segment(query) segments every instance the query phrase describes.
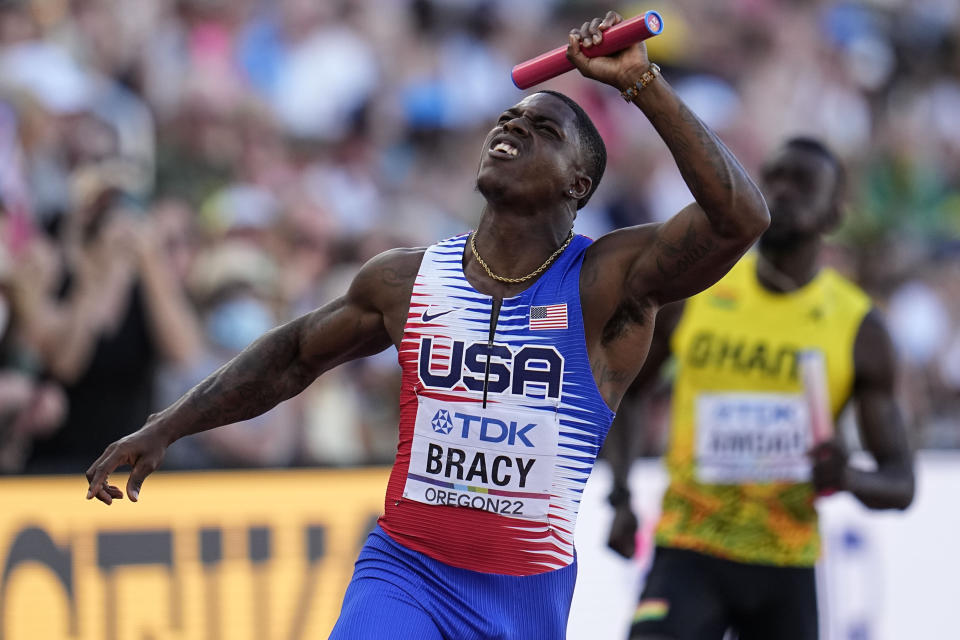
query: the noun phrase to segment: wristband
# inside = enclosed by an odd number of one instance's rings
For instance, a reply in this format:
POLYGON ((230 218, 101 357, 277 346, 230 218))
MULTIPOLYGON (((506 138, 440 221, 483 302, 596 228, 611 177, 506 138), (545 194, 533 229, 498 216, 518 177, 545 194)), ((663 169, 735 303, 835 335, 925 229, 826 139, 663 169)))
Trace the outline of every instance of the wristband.
POLYGON ((629 503, 631 496, 630 490, 626 486, 617 484, 613 488, 607 498, 609 504, 614 507, 622 506, 629 503))
POLYGON ((651 63, 650 68, 643 73, 633 86, 628 87, 620 92, 625 101, 632 102, 638 96, 640 91, 651 83, 655 79, 660 76, 661 71, 659 66, 655 63, 651 63))

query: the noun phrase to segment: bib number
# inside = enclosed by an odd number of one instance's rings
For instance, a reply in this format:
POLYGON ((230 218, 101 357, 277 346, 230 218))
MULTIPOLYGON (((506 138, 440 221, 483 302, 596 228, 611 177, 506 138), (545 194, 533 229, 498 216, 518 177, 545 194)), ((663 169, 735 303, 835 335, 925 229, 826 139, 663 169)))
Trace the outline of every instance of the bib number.
POLYGON ((803 396, 793 394, 744 393, 740 394, 700 394, 696 403, 696 471, 699 482, 710 484, 736 484, 756 482, 805 482, 811 479, 811 465, 806 455, 813 443, 809 412, 803 396))
POLYGON ((403 494, 405 498, 423 503, 477 509, 524 519, 546 521, 558 447, 558 417, 555 411, 539 411, 502 405, 489 405, 483 410, 479 404, 436 400, 420 395, 406 483, 403 494))

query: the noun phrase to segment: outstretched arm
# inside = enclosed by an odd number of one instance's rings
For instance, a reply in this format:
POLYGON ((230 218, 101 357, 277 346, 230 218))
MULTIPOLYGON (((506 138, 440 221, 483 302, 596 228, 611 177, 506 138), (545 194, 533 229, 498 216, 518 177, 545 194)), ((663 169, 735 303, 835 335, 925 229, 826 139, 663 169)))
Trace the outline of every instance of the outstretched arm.
POLYGON ((107 484, 108 475, 119 466, 127 464, 133 467, 127 486, 127 495, 135 501, 144 478, 158 467, 168 446, 181 437, 255 417, 302 391, 322 373, 347 361, 380 352, 395 342, 392 329, 398 307, 409 299, 408 279, 412 284, 411 258, 420 259, 410 251, 391 251, 375 258, 362 268, 346 295, 314 311, 268 332, 162 412, 152 415, 141 429, 110 445, 86 473, 90 485, 87 498, 96 497, 106 503, 123 496, 120 490, 107 484))
POLYGON ((380 315, 375 309, 368 308, 348 294, 314 311, 268 332, 186 394, 174 404, 150 420, 162 424, 162 430, 170 442, 184 436, 256 417, 304 390, 322 373, 343 362, 382 351, 389 343, 380 315))
POLYGON ((902 414, 895 399, 896 357, 887 329, 876 311, 872 311, 865 317, 858 334, 854 349, 855 372, 854 398, 856 405, 861 438, 865 448, 873 455, 877 464, 876 471, 864 471, 848 465, 846 452, 838 442, 830 441, 817 446, 813 451, 814 463, 813 481, 818 491, 845 490, 850 492, 870 509, 905 509, 911 504, 914 494, 914 474, 912 457, 902 414))
POLYGON ((584 75, 622 90, 633 87, 637 90, 632 102, 642 110, 666 144, 696 201, 663 224, 620 230, 604 238, 604 252, 617 257, 619 272, 625 274, 624 291, 628 296, 650 300, 659 305, 689 296, 710 286, 726 273, 768 226, 769 214, 760 191, 736 158, 719 139, 682 101, 661 76, 656 76, 644 87, 636 89, 637 81, 650 79, 651 66, 642 43, 611 56, 588 58, 581 51, 600 42, 604 30, 621 21, 620 15, 610 11, 603 20, 597 19, 570 33, 568 57, 584 75))

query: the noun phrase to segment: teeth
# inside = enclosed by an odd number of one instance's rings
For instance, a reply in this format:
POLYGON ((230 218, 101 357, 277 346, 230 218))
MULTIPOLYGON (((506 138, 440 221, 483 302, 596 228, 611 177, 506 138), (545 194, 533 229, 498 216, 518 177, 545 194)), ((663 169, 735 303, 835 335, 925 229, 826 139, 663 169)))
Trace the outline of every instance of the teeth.
POLYGON ((495 151, 501 151, 507 153, 512 156, 518 156, 518 150, 514 147, 508 143, 504 142, 500 142, 492 149, 495 151))

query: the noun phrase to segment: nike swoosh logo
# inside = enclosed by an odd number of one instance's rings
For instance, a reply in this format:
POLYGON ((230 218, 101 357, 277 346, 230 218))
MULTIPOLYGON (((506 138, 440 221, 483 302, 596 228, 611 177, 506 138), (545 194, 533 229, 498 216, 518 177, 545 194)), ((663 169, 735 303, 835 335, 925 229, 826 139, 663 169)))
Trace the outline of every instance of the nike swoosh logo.
POLYGON ((437 318, 447 314, 451 313, 457 309, 450 309, 445 311, 431 315, 428 309, 424 311, 421 317, 423 322, 429 322, 437 318))

